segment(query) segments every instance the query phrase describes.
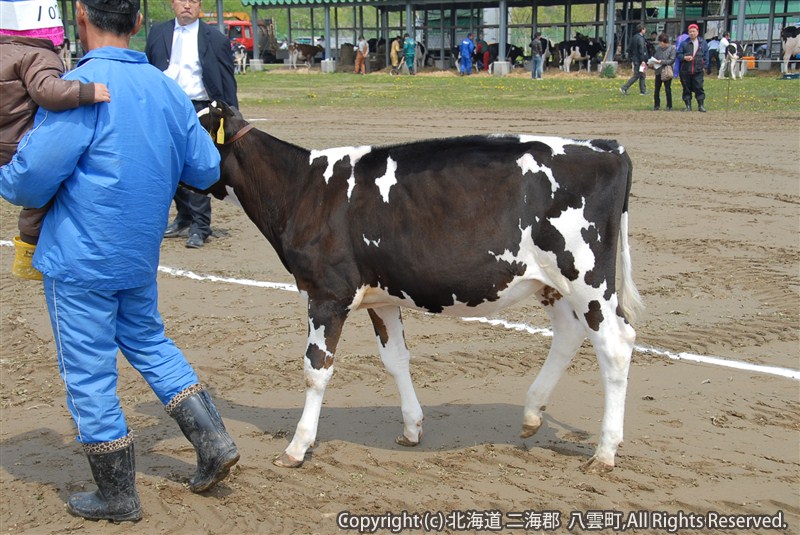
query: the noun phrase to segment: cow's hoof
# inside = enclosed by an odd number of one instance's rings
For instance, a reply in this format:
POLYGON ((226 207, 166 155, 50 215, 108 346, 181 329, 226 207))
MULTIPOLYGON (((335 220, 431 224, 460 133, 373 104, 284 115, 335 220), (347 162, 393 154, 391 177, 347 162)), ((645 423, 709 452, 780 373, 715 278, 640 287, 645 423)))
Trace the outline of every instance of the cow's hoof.
POLYGON ((276 458, 273 462, 273 464, 279 467, 290 468, 297 468, 303 465, 303 460, 296 460, 292 458, 287 454, 283 453, 280 457, 276 458))
POLYGON ((395 442, 399 445, 407 447, 413 447, 418 445, 419 444, 419 440, 415 442, 409 439, 403 435, 399 435, 401 436, 396 437, 395 442))
POLYGON ((581 466, 581 470, 585 473, 605 473, 610 472, 614 469, 614 465, 606 463, 597 459, 595 455, 592 458, 581 466))
POLYGON ((524 439, 529 438, 536 434, 540 428, 542 424, 536 425, 531 425, 525 424, 522 426, 522 430, 519 436, 524 439))

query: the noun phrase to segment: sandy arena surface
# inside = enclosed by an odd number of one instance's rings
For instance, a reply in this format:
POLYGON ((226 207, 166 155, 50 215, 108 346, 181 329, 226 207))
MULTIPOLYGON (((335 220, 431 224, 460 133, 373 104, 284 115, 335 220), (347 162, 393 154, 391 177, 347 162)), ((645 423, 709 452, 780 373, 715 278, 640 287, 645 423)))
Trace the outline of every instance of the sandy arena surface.
MULTIPOLYGON (((472 513, 472 532, 495 511, 507 532, 515 513, 558 511, 562 533, 573 519, 590 522, 597 511, 610 512, 601 519, 627 519, 640 510, 692 513, 708 521, 714 514, 783 515, 787 533, 800 533, 800 382, 776 375, 675 359, 636 351, 630 373, 624 444, 612 473, 586 474, 578 469, 592 454, 600 429, 602 398, 597 362, 586 342, 553 395, 543 428, 532 439, 519 439, 524 394, 547 354, 549 338, 492 325, 405 311, 407 341, 413 355, 412 372, 426 418, 424 442, 414 449, 394 444, 402 426, 397 389, 382 368, 367 313, 356 313, 346 326, 320 420, 317 447, 301 469, 282 469, 271 464, 291 440, 304 403, 303 354, 307 327, 304 302, 297 293, 160 274, 160 305, 168 330, 211 390, 243 457, 230 478, 207 495, 193 495, 184 484, 194 469, 194 452, 139 375, 121 358, 119 394, 136 439, 137 482, 145 516, 138 524, 83 521, 66 513, 65 502, 72 492, 94 488, 85 458, 73 437, 41 286, 10 276, 12 247, 0 246, 0 374, 0 532, 5 533, 337 533, 337 514, 417 513, 431 521, 472 513)), ((625 145, 635 165, 631 202, 631 233, 635 278, 648 308, 638 325, 637 346, 799 370, 800 263, 798 241, 800 139, 796 116, 737 113, 562 113, 523 111, 504 116, 480 112, 347 112, 322 108, 314 113, 243 109, 257 127, 311 149, 354 144, 381 144, 431 137, 494 132, 613 138, 625 145)), ((161 265, 207 275, 293 284, 266 241, 237 207, 214 201, 213 225, 220 233, 201 250, 185 249, 183 240, 165 240, 161 265)), ((548 328, 547 319, 534 301, 495 316, 508 322, 548 328)), ((17 209, 0 200, 0 239, 9 240, 15 235, 17 209)), ((667 533, 666 526, 633 533, 667 533)), ((723 533, 720 528, 681 531, 723 533)), ((737 528, 736 533, 768 532, 737 528)))

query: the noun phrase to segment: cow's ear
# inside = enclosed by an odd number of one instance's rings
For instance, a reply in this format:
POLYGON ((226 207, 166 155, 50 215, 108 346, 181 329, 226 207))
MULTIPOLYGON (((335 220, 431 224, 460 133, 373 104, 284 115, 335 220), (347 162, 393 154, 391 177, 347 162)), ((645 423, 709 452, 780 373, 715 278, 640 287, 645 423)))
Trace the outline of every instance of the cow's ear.
POLYGON ((211 105, 197 112, 197 116, 199 120, 201 125, 206 131, 210 133, 214 131, 216 120, 214 107, 211 105))

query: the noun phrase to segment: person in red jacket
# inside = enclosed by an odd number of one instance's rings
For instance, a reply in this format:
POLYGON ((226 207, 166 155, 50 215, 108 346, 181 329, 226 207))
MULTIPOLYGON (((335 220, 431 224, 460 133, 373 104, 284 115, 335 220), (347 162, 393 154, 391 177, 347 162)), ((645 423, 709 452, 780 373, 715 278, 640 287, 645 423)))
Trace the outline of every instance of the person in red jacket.
POLYGON ((682 97, 686 106, 685 111, 691 111, 692 93, 696 97, 699 112, 706 112, 704 105, 705 96, 704 89, 704 71, 709 59, 709 50, 706 42, 699 34, 699 28, 697 24, 689 24, 688 29, 689 38, 682 42, 678 47, 676 54, 681 60, 679 76, 683 87, 682 97))

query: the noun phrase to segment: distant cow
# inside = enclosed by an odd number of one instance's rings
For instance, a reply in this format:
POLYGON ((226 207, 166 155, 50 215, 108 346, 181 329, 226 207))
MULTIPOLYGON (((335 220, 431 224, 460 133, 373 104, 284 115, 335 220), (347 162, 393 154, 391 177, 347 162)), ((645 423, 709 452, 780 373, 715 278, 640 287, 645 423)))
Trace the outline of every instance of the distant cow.
POLYGON ((585 62, 587 72, 591 69, 591 61, 601 59, 605 51, 605 43, 600 39, 592 39, 579 35, 575 40, 565 41, 558 44, 558 48, 562 69, 566 72, 570 72, 572 63, 577 63, 579 72, 581 63, 585 62))
MULTIPOLYGON (((510 62, 512 67, 521 62, 524 56, 524 50, 518 46, 508 43, 505 48, 506 56, 503 60, 510 62)), ((490 56, 490 61, 495 61, 499 56, 499 43, 493 43, 488 45, 490 56)))
POLYGON ((788 72, 789 62, 800 55, 800 27, 794 26, 789 26, 782 29, 780 34, 781 38, 783 54, 783 59, 782 72, 788 72))
POLYGON ((288 46, 288 56, 290 68, 296 68, 298 61, 304 61, 309 68, 313 65, 315 56, 325 51, 321 45, 310 45, 299 43, 290 43, 288 46))
POLYGON ((248 55, 247 50, 243 44, 239 43, 232 43, 232 52, 234 63, 234 70, 235 74, 246 74, 247 59, 248 55))
POLYGON ((731 42, 726 48, 725 46, 724 59, 725 63, 720 68, 719 78, 724 78, 727 70, 729 71, 732 79, 742 79, 745 70, 742 59, 744 52, 742 47, 739 44, 731 42))
POLYGON ((400 307, 459 316, 484 316, 533 296, 543 305, 553 324, 553 342, 544 366, 526 395, 522 437, 532 436, 542 424, 542 412, 556 383, 587 336, 595 347, 605 391, 605 406, 598 448, 585 466, 594 470, 613 468, 617 447, 622 441, 627 377, 635 336, 631 323, 642 305, 633 281, 628 242, 628 200, 632 177, 632 162, 622 146, 607 140, 582 141, 525 135, 479 136, 433 140, 383 147, 361 146, 308 151, 252 128, 235 110, 216 102, 200 113, 202 125, 214 134, 221 157, 221 178, 209 191, 220 199, 231 193, 274 248, 308 302, 308 337, 304 362, 307 400, 293 439, 275 465, 299 467, 315 440, 324 393, 333 371, 335 353, 345 321, 355 310, 366 309, 372 322, 382 361, 399 388, 404 426, 398 444, 414 446, 421 440, 423 413, 412 385, 400 307), (618 253, 620 260, 620 288, 615 281, 618 253))
POLYGON ((542 54, 543 68, 546 68, 551 59, 554 55, 555 48, 554 43, 550 40, 542 36, 540 39, 541 40, 543 53, 542 54))
MULTIPOLYGON (((542 61, 543 69, 547 68, 552 59, 558 55, 556 45, 550 40, 542 36, 541 35, 540 39, 542 47, 542 61)), ((529 60, 531 56, 525 56, 524 59, 529 60)))
POLYGON ((418 71, 424 67, 427 63, 427 47, 418 40, 415 44, 415 57, 414 61, 415 67, 415 71, 418 71))

